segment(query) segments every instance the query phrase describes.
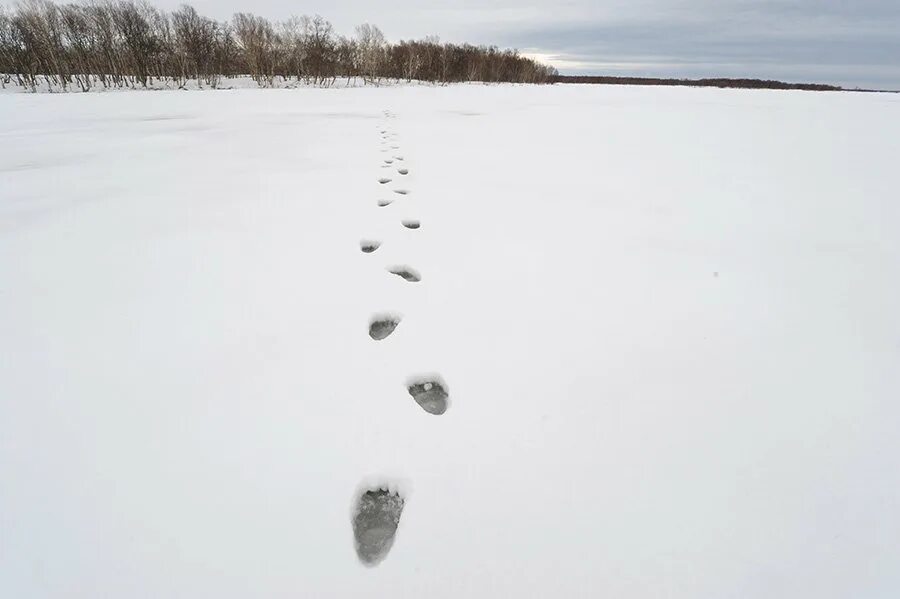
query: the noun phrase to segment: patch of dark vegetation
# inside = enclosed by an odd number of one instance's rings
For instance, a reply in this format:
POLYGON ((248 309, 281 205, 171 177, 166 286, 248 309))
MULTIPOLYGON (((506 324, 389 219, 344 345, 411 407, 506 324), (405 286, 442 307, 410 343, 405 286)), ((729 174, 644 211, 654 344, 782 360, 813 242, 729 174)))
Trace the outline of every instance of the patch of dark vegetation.
POLYGON ((427 412, 434 415, 441 415, 445 413, 449 406, 449 394, 446 383, 437 376, 428 376, 415 379, 411 379, 407 384, 407 390, 416 402, 427 412))
POLYGON ((695 79, 680 79, 629 77, 597 76, 571 76, 557 75, 548 79, 553 83, 573 83, 619 85, 670 86, 708 87, 727 88, 822 91, 845 91, 843 88, 834 85, 802 83, 789 83, 772 80, 717 78, 695 79))
POLYGON ((375 566, 384 560, 392 547, 405 502, 401 494, 383 488, 366 491, 358 497, 354 510, 352 521, 356 552, 361 562, 368 566, 375 566))

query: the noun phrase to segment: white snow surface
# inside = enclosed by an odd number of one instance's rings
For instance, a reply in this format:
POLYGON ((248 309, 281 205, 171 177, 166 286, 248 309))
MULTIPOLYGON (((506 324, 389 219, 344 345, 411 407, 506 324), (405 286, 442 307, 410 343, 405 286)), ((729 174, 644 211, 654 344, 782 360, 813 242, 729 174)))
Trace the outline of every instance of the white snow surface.
POLYGON ((889 598, 900 594, 900 97, 892 95, 582 86, 463 86, 33 95, 0 93, 0 547, 0 598, 353 597, 889 598), (406 503, 392 551, 380 566, 366 569, 355 556, 350 516, 356 492, 382 482, 404 493, 406 503), (442 417, 424 413, 405 389, 406 380, 433 372, 447 382, 451 407, 442 417), (393 335, 376 343, 367 334, 370 316, 384 311, 404 315, 393 335), (410 284, 385 269, 409 264, 423 279, 410 284), (381 129, 396 134, 397 151, 381 152, 381 129), (361 238, 383 242, 372 255, 360 252, 361 238), (402 227, 405 218, 421 220, 418 231, 402 227))

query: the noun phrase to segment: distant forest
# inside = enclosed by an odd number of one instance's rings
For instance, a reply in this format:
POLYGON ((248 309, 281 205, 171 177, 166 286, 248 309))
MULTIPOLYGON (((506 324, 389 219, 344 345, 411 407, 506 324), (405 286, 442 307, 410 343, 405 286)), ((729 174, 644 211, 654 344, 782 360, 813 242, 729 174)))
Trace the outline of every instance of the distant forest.
POLYGON ((634 77, 608 76, 570 76, 554 75, 548 79, 555 83, 575 83, 617 85, 681 86, 756 89, 795 90, 818 91, 843 91, 843 88, 834 85, 803 83, 789 83, 772 80, 723 78, 685 79, 634 77))
POLYGON ((441 43, 435 38, 389 43, 376 25, 358 25, 352 38, 336 35, 330 22, 320 16, 300 16, 276 23, 250 13, 238 13, 227 23, 202 16, 188 4, 170 13, 141 2, 105 1, 82 4, 58 4, 45 0, 32 0, 8 9, 0 8, 0 76, 5 84, 13 83, 33 90, 42 80, 51 87, 80 89, 148 87, 155 80, 166 80, 182 86, 189 79, 215 87, 222 78, 249 75, 262 87, 272 86, 277 77, 326 86, 341 77, 358 77, 372 82, 382 79, 437 82, 497 82, 548 83, 558 74, 555 69, 518 54, 516 50, 501 50, 495 47, 441 43))

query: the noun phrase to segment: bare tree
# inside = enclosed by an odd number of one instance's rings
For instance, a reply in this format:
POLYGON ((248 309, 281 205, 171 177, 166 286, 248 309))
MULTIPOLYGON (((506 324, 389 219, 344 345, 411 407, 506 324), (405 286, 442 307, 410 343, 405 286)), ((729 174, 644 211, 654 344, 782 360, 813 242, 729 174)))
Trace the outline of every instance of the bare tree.
POLYGON ((246 63, 250 70, 250 74, 260 85, 272 86, 276 74, 277 52, 279 44, 278 39, 271 24, 266 19, 245 13, 236 13, 233 19, 233 26, 238 46, 243 51, 246 63))
POLYGON ((385 50, 387 43, 381 30, 376 26, 366 23, 356 27, 356 65, 359 73, 366 82, 376 81, 382 71, 386 56, 385 50))
POLYGON ((327 78, 334 76, 333 66, 336 62, 335 52, 336 46, 331 23, 319 15, 315 15, 308 23, 308 31, 306 37, 306 44, 307 62, 315 83, 324 83, 327 78))
POLYGON ((219 24, 212 20, 199 15, 194 8, 188 5, 183 5, 171 14, 175 40, 175 53, 181 72, 182 79, 194 78, 198 80, 205 80, 208 84, 213 85, 217 74, 213 69, 216 58, 216 49, 221 40, 219 24))

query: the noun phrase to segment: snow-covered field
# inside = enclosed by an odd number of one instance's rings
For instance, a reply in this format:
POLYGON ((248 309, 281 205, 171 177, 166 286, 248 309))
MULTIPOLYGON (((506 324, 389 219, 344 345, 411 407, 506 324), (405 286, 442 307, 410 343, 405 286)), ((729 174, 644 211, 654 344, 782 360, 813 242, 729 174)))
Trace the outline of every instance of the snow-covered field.
POLYGON ((887 598, 900 596, 900 99, 891 95, 573 86, 472 86, 36 95, 0 95, 0 598, 351 597, 887 598), (374 569, 359 564, 350 517, 359 490, 381 481, 402 492, 405 504, 392 552, 374 569), (451 395, 447 413, 432 416, 405 389, 410 376, 439 374, 451 395), (384 311, 404 316, 391 336, 376 342, 368 334, 369 318, 384 311), (407 282, 385 269, 399 264, 419 271, 421 282, 407 282), (382 242, 373 254, 360 252, 361 239, 382 242), (420 229, 406 229, 401 219, 420 219, 420 229))

